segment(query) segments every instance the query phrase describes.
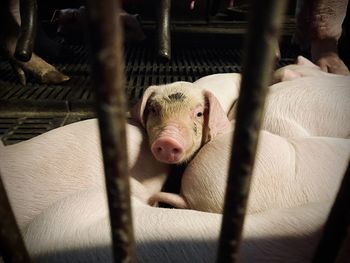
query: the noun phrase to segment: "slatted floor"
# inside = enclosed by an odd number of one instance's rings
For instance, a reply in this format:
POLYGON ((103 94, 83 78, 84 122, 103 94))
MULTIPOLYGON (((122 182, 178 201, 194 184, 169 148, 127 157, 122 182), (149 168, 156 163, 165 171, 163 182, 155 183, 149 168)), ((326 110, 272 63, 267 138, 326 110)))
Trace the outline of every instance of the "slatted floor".
MULTIPOLYGON (((94 117, 94 98, 91 86, 91 80, 86 49, 80 46, 68 46, 73 55, 68 57, 62 62, 53 63, 58 69, 71 77, 67 83, 56 85, 39 85, 30 77, 26 86, 20 85, 8 63, 0 58, 0 135, 4 144, 11 144, 31 138, 51 129, 79 120, 94 117)), ((144 89, 150 85, 162 84, 177 81, 194 81, 203 76, 216 73, 241 72, 241 63, 242 51, 236 47, 187 47, 181 46, 172 49, 172 61, 161 61, 156 58, 154 49, 150 46, 144 46, 128 46, 125 51, 126 94, 130 104, 134 104, 142 94, 144 89)), ((296 51, 291 49, 282 52, 283 58, 280 62, 279 66, 291 63, 295 57, 296 51)))

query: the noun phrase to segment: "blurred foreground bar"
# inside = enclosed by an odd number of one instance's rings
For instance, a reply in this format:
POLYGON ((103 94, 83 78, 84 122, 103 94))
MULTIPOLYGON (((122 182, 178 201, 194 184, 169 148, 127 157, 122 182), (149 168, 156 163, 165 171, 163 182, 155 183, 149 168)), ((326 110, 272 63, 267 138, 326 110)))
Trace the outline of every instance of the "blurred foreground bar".
POLYGON ((0 175, 0 263, 1 261, 1 255, 5 263, 6 262, 21 263, 28 263, 32 262, 27 251, 19 229, 17 224, 12 210, 3 184, 0 175))
POLYGON ((350 261, 350 191, 350 163, 349 163, 336 198, 324 228, 323 234, 315 254, 313 261, 314 263, 333 262, 345 263, 350 261))
POLYGON ((248 32, 248 36, 245 49, 245 56, 240 93, 238 101, 235 131, 233 137, 234 143, 232 149, 232 153, 225 199, 224 212, 218 254, 218 262, 239 262, 239 249, 251 179, 254 163, 259 134, 267 91, 270 82, 275 60, 275 44, 278 39, 282 25, 283 15, 287 5, 287 1, 283 0, 269 0, 265 1, 255 0, 252 4, 248 32))
POLYGON ((126 107, 124 89, 124 72, 123 49, 122 47, 123 39, 120 21, 118 17, 120 6, 119 1, 113 0, 101 0, 97 1, 92 0, 87 1, 88 19, 88 31, 91 48, 92 62, 92 75, 96 93, 97 107, 104 165, 111 225, 113 246, 114 262, 135 262, 135 250, 130 203, 130 190, 128 172, 128 167, 126 137, 126 107))

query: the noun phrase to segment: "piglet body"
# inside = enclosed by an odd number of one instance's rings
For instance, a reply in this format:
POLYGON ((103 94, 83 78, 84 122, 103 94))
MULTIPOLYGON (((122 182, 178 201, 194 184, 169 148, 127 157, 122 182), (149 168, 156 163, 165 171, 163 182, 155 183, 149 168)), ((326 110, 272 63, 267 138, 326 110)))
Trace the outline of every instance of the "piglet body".
POLYGON ((327 136, 345 138, 349 138, 350 132, 350 77, 327 73, 321 70, 321 68, 302 56, 298 56, 296 64, 291 64, 277 70, 274 74, 274 82, 276 83, 269 88, 269 94, 266 101, 265 114, 262 128, 285 137, 312 136, 327 136))
MULTIPOLYGON (((346 139, 319 137, 315 137, 288 139, 275 135, 266 131, 261 131, 253 175, 248 206, 248 214, 255 213, 274 208, 278 208, 298 206, 312 202, 316 202, 333 199, 336 193, 350 157, 350 140, 346 139)), ((207 212, 222 213, 231 149, 232 131, 225 134, 218 136, 212 141, 203 146, 194 159, 190 162, 185 171, 182 180, 180 196, 170 195, 166 193, 157 193, 151 198, 151 202, 160 201, 169 203, 177 207, 194 209, 207 212)))
MULTIPOLYGON (((36 262, 51 262, 55 263, 68 262, 112 262, 112 252, 110 228, 107 204, 104 191, 82 191, 67 197, 54 204, 33 220, 24 234, 27 247, 30 253, 36 262)), ((135 232, 137 262, 167 262, 171 263, 210 262, 215 262, 222 215, 189 210, 156 208, 145 205, 136 198, 132 198, 133 223, 135 232)), ((247 216, 245 221, 242 244, 240 252, 240 262, 248 263, 253 262, 284 262, 288 263, 297 262, 310 262, 319 238, 321 229, 329 210, 330 202, 308 204, 304 206, 286 209, 275 209, 262 213, 247 216)))
MULTIPOLYGON (((306 58, 299 56, 296 64, 291 64, 277 70, 274 74, 273 80, 275 84, 269 87, 269 91, 266 101, 262 125, 262 129, 266 130, 285 137, 316 136, 326 136, 344 138, 349 138, 350 134, 350 77, 325 72, 306 58)), ((235 107, 228 113, 230 120, 234 119, 235 112, 235 107)), ((238 99, 233 96, 232 101, 238 99)))
POLYGON ((276 134, 287 137, 314 136, 326 136, 344 138, 349 138, 350 134, 350 77, 324 73, 326 74, 315 76, 301 77, 288 81, 280 82, 273 85, 269 88, 269 94, 266 101, 265 110, 262 128, 276 134))
MULTIPOLYGON (((98 127, 96 119, 79 122, 55 129, 29 140, 13 145, 0 147, 0 157, 1 177, 3 181, 16 217, 21 228, 25 227, 36 215, 58 200, 75 192, 92 188, 104 189, 104 175, 98 127)), ((145 203, 152 193, 159 192, 166 177, 168 166, 160 163, 155 160, 149 151, 145 137, 139 126, 127 124, 127 139, 130 175, 134 179, 131 184, 132 192, 145 203)))
POLYGON ((238 98, 241 78, 241 74, 237 73, 221 73, 219 74, 215 74, 206 76, 199 79, 194 82, 194 85, 203 90, 208 91, 215 95, 219 102, 225 113, 228 114, 234 103, 238 98))
POLYGON ((302 56, 298 56, 295 64, 290 64, 280 68, 276 70, 273 74, 272 82, 275 83, 287 81, 295 79, 302 77, 315 76, 329 76, 327 77, 337 76, 334 74, 332 74, 322 71, 321 68, 306 58, 302 56))

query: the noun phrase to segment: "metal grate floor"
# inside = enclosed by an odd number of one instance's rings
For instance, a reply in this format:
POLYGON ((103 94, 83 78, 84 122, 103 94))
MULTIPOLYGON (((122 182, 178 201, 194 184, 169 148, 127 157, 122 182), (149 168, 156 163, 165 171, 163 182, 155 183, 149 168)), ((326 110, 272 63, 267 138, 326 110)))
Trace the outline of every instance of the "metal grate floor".
MULTIPOLYGON (((39 85, 30 77, 26 86, 22 86, 16 78, 9 64, 5 61, 0 59, 0 135, 4 144, 11 144, 34 137, 51 129, 56 128, 74 121, 94 117, 94 98, 91 87, 91 80, 89 71, 88 56, 85 48, 78 46, 68 46, 73 55, 66 57, 64 61, 53 63, 58 69, 71 77, 69 81, 60 85, 39 85)), ((242 51, 236 47, 180 47, 173 48, 171 61, 161 61, 156 58, 154 49, 151 45, 126 47, 125 52, 126 94, 130 105, 134 104, 148 86, 178 81, 194 81, 203 76, 218 73, 241 72, 241 63, 242 51)), ((280 61, 279 66, 291 63, 294 59, 296 54, 292 49, 288 49, 282 54, 284 58, 280 61)))
POLYGON ((9 118, 3 117, 5 118, 0 118, 0 133, 3 134, 3 140, 8 144, 13 144, 25 140, 29 139, 33 137, 41 134, 49 130, 60 126, 61 121, 60 118, 50 117, 31 118, 25 117, 7 117, 9 118))
MULTIPOLYGON (((163 62, 156 59, 152 50, 146 47, 132 47, 125 50, 125 59, 126 63, 125 70, 127 79, 126 88, 129 99, 136 100, 147 86, 177 81, 181 80, 186 81, 194 81, 199 78, 206 75, 218 73, 233 72, 240 72, 241 68, 240 64, 242 53, 240 50, 233 48, 179 48, 173 51, 173 59, 169 62, 163 62)), ((87 55, 85 50, 81 47, 75 47, 75 56, 77 59, 63 63, 53 63, 57 68, 72 78, 66 83, 58 85, 39 85, 30 77, 27 86, 20 85, 13 72, 9 64, 5 60, 0 61, 0 103, 4 103, 20 101, 22 103, 28 102, 40 104, 41 101, 67 101, 71 102, 84 101, 84 102, 93 100, 87 55)), ((283 58, 280 62, 280 66, 290 63, 292 58, 283 58)))

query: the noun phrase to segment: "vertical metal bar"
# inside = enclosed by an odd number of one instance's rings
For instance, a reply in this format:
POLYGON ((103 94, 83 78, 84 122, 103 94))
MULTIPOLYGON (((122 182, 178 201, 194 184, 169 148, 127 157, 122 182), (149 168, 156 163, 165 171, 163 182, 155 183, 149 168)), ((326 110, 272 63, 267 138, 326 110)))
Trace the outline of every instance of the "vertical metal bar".
POLYGON ((225 199, 224 212, 220 237, 220 241, 218 253, 218 262, 238 262, 240 243, 251 179, 262 116, 268 86, 270 82, 273 66, 275 59, 275 42, 279 35, 284 11, 286 7, 287 1, 277 0, 255 0, 253 2, 249 25, 248 37, 246 43, 245 63, 244 63, 240 94, 238 101, 236 126, 233 137, 234 143, 232 149, 232 153, 225 199))
POLYGON ((130 201, 130 190, 128 172, 128 167, 126 137, 126 108, 124 84, 124 79, 123 42, 123 38, 119 15, 120 5, 119 1, 113 0, 89 0, 87 3, 88 25, 88 32, 90 39, 92 59, 92 71, 97 103, 97 112, 99 123, 105 174, 112 232, 114 262, 135 262, 135 250, 130 201))
POLYGON ((347 231, 347 235, 344 241, 343 242, 339 252, 337 258, 335 262, 338 263, 348 263, 350 256, 350 227, 348 227, 347 231))
POLYGON ((18 38, 14 55, 16 59, 21 60, 19 61, 25 62, 29 61, 32 55, 36 33, 37 27, 37 4, 36 0, 20 0, 20 14, 21 20, 20 33, 18 38))
POLYGON ((12 210, 3 184, 0 175, 0 254, 3 258, 4 262, 8 262, 25 263, 32 262, 27 251, 19 229, 17 224, 12 210))
POLYGON ((207 4, 209 11, 210 9, 209 14, 212 16, 216 15, 219 11, 221 6, 224 4, 228 4, 226 2, 228 1, 224 1, 224 3, 223 2, 222 0, 218 0, 214 1, 212 0, 208 0, 207 3, 207 4))
POLYGON ((171 0, 159 0, 158 19, 158 33, 157 31, 158 39, 158 55, 163 58, 170 60, 171 56, 171 39, 170 22, 170 18, 171 0))
POLYGON ((350 162, 348 166, 343 179, 336 198, 324 228, 323 234, 318 246, 315 254, 313 260, 314 263, 331 262, 335 262, 339 253, 343 243, 347 236, 350 235, 350 162))

